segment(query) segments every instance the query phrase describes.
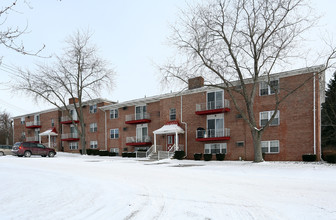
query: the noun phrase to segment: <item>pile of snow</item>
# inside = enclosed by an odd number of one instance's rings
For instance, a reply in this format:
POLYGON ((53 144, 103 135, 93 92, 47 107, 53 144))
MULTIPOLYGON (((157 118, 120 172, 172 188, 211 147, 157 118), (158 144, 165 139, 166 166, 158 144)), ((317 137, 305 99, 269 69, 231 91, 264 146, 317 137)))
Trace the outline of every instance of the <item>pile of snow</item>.
POLYGON ((40 157, 22 158, 11 156, 0 157, 1 192, 0 197, 0 219, 336 219, 336 166, 322 163, 282 162, 272 162, 256 163, 240 161, 181 161, 175 160, 149 161, 115 157, 83 156, 74 154, 58 153, 55 158, 44 158, 40 157))

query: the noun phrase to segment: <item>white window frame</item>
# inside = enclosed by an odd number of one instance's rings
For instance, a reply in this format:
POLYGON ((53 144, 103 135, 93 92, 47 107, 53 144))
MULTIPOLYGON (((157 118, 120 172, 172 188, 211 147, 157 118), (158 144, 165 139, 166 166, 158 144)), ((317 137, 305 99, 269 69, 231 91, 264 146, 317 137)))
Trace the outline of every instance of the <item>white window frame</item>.
POLYGON ((110 152, 113 152, 117 154, 118 156, 119 154, 119 148, 113 147, 115 148, 110 148, 110 152))
POLYGON ((148 137, 148 128, 148 124, 147 123, 145 124, 137 124, 136 129, 136 138, 137 142, 146 142, 146 137, 148 137), (145 133, 147 133, 147 134, 144 134, 144 133, 144 127, 146 131, 145 133))
POLYGON ((69 149, 72 150, 78 150, 78 142, 70 142, 69 145, 69 149))
POLYGON ((97 112, 97 104, 93 104, 95 105, 90 105, 89 110, 90 113, 92 114, 97 112))
POLYGON ((98 141, 90 141, 90 149, 97 149, 98 147, 98 141))
POLYGON ((146 118, 147 110, 147 105, 145 104, 141 105, 139 105, 135 106, 135 120, 140 120, 146 118), (137 108, 139 109, 139 113, 137 113, 137 108))
POLYGON ((90 132, 93 133, 93 132, 97 132, 97 123, 91 123, 90 126, 90 132))
POLYGON ((207 99, 206 108, 207 110, 211 110, 216 109, 224 108, 224 91, 222 90, 218 90, 214 91, 211 91, 207 92, 206 99, 207 99), (214 93, 215 101, 214 106, 213 108, 209 107, 209 103, 208 96, 210 93, 214 93), (222 93, 222 98, 223 99, 219 100, 216 99, 217 95, 216 94, 218 93, 222 93), (217 103, 218 102, 220 103, 217 103))
POLYGON ((119 137, 119 129, 117 128, 115 129, 110 129, 110 139, 118 139, 119 137), (113 138, 112 136, 113 133, 113 138))
POLYGON ((224 135, 225 125, 224 114, 216 114, 212 115, 208 115, 207 118, 207 123, 206 121, 207 125, 207 132, 209 133, 205 134, 209 137, 223 137, 224 135), (209 126, 208 124, 209 120, 215 120, 215 127, 214 131, 210 131, 209 126), (217 124, 216 120, 219 120, 217 119, 222 120, 223 120, 223 129, 221 132, 218 127, 217 129, 217 124), (212 135, 215 134, 215 136, 212 135))
MULTIPOLYGON (((275 111, 264 111, 259 113, 259 123, 260 127, 262 127, 265 125, 262 125, 262 120, 267 120, 268 122, 271 118, 274 112, 275 111)), ((272 122, 270 122, 269 126, 279 126, 280 124, 280 112, 278 109, 277 113, 272 122), (276 121, 277 118, 277 123, 275 123, 276 121)))
POLYGON ((214 154, 221 153, 226 154, 227 152, 227 143, 212 143, 210 144, 205 144, 204 147, 204 154, 214 154), (218 149, 219 149, 219 152, 212 153, 212 152, 214 148, 214 151, 218 149))
POLYGON ((176 121, 177 117, 176 108, 170 108, 169 111, 169 120, 172 121, 176 121))
MULTIPOLYGON (((261 81, 259 84, 259 96, 264 96, 271 95, 275 94, 275 90, 274 92, 271 87, 268 83, 269 82, 261 81), (267 93, 263 94, 262 93, 261 91, 267 89, 267 93)), ((276 90, 279 94, 279 81, 280 83, 279 79, 272 79, 271 81, 270 79, 270 84, 272 84, 272 82, 277 81, 277 90, 276 90)))
POLYGON ((119 117, 119 114, 118 109, 111 109, 110 112, 110 119, 115 119, 119 117))
POLYGON ((55 127, 54 119, 51 119, 51 126, 54 127, 55 127))
POLYGON ((263 154, 264 153, 271 154, 275 154, 280 153, 280 145, 279 140, 272 140, 268 141, 261 141, 261 146, 263 154), (277 152, 271 152, 271 148, 275 148, 273 147, 277 147, 277 152), (266 149, 267 149, 267 151, 263 150, 266 149))
POLYGON ((24 140, 26 137, 25 132, 22 132, 21 135, 21 136, 24 140))
POLYGON ((21 117, 21 124, 25 124, 25 117, 21 117))

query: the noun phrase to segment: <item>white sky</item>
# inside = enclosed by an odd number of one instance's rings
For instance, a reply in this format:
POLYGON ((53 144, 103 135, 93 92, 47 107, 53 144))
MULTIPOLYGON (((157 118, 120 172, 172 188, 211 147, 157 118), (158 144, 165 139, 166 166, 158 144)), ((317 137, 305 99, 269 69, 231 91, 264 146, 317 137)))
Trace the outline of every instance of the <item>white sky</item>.
MULTIPOLYGON (((184 8, 189 1, 177 0, 147 0, 143 1, 131 0, 118 1, 66 0, 59 1, 55 0, 35 1, 30 1, 31 9, 23 5, 22 0, 17 4, 19 13, 11 13, 7 20, 8 24, 18 25, 22 27, 28 24, 29 33, 21 38, 27 50, 38 50, 43 44, 47 45, 42 55, 61 54, 64 46, 64 39, 78 29, 89 29, 95 32, 91 42, 96 44, 100 50, 100 56, 111 62, 117 73, 115 86, 112 92, 103 92, 101 97, 115 101, 125 101, 146 96, 158 95, 171 89, 163 90, 159 82, 160 76, 158 71, 154 64, 163 64, 174 52, 167 44, 167 38, 171 32, 169 27, 175 20, 180 8, 184 8)), ((21 94, 14 94, 5 88, 4 84, 0 84, 0 111, 4 110, 14 116, 42 110, 53 107, 44 103, 36 104, 32 99, 21 94)), ((325 15, 321 20, 321 27, 311 35, 316 39, 327 30, 336 38, 336 17, 334 13, 336 8, 336 0, 316 0, 311 2, 319 14, 325 15)), ((16 66, 34 68, 34 64, 52 61, 48 59, 43 59, 20 55, 0 46, 0 54, 3 58, 1 62, 7 66, 16 66)), ((10 84, 10 71, 2 65, 0 69, 0 83, 10 84)), ((316 40, 317 47, 322 46, 316 40)), ((12 0, 5 0, 6 3, 12 0)))

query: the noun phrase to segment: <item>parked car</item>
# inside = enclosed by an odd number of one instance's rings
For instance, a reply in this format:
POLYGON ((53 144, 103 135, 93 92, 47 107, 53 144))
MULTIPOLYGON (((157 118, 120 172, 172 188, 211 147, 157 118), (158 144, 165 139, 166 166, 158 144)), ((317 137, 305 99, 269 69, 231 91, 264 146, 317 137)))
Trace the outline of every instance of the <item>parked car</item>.
POLYGON ((11 149, 12 151, 12 146, 8 145, 0 145, 0 156, 8 155, 12 155, 11 149))
POLYGON ((43 145, 44 144, 25 142, 18 142, 16 143, 15 143, 12 149, 12 153, 15 155, 22 157, 22 156, 29 157, 32 155, 40 155, 43 157, 49 156, 50 157, 54 157, 56 154, 55 150, 51 148, 49 148, 43 145))

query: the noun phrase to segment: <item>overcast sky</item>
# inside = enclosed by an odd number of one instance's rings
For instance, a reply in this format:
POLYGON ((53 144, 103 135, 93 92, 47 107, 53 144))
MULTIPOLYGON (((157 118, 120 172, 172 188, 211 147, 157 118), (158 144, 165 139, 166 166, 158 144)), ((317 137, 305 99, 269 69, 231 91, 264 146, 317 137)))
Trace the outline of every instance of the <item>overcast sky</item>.
MULTIPOLYGON (((186 7, 186 2, 192 1, 176 0, 134 0, 112 1, 102 0, 98 1, 86 0, 50 0, 30 1, 30 8, 23 4, 21 0, 18 4, 18 12, 9 14, 7 23, 24 27, 28 24, 29 32, 21 38, 27 50, 38 50, 43 44, 47 45, 42 55, 61 54, 64 46, 64 39, 78 29, 90 29, 94 34, 91 42, 98 46, 101 57, 109 61, 117 73, 115 86, 112 92, 104 92, 101 97, 114 101, 124 101, 149 96, 157 95, 170 91, 170 88, 163 90, 159 82, 160 76, 154 64, 164 63, 174 52, 167 44, 167 38, 171 32, 169 27, 176 19, 180 8, 186 7)), ((32 99, 21 94, 14 94, 5 88, 3 84, 0 84, 0 111, 6 111, 15 116, 42 110, 54 107, 43 103, 36 104, 32 99)), ((0 67, 0 83, 10 83, 10 72, 14 71, 10 68, 16 66, 33 68, 36 63, 50 62, 50 59, 43 59, 20 55, 0 46, 0 54, 3 58, 0 67)), ((321 27, 311 35, 319 36, 327 30, 336 38, 336 0, 312 0, 312 5, 316 8, 317 12, 324 15, 321 21, 321 27)), ((9 0, 1 0, 1 5, 5 2, 13 2, 9 0)), ((0 28, 4 28, 3 24, 0 28)))

